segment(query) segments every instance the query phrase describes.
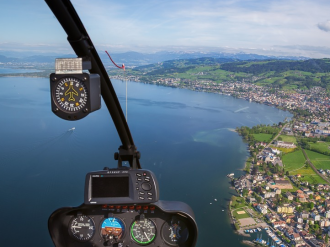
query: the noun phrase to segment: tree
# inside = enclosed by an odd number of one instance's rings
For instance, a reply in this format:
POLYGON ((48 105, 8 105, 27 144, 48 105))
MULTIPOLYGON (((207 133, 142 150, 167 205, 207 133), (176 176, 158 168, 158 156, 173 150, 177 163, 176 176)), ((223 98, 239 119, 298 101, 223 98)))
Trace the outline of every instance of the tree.
POLYGON ((288 198, 282 196, 282 198, 281 199, 283 203, 288 203, 289 202, 288 198))
POLYGON ((311 211, 314 207, 314 203, 312 202, 311 201, 308 205, 308 206, 311 211))
POLYGON ((248 192, 248 189, 246 188, 244 188, 242 194, 244 197, 247 196, 248 192))
POLYGON ((315 225, 314 223, 314 228, 315 232, 318 232, 320 228, 319 224, 318 223, 317 221, 315 225))
POLYGON ((289 171, 286 171, 286 176, 289 176, 289 171))
POLYGON ((261 197, 260 196, 256 196, 256 200, 259 204, 261 201, 261 197))
POLYGON ((259 170, 259 167, 257 166, 253 166, 252 173, 254 175, 256 175, 259 170))

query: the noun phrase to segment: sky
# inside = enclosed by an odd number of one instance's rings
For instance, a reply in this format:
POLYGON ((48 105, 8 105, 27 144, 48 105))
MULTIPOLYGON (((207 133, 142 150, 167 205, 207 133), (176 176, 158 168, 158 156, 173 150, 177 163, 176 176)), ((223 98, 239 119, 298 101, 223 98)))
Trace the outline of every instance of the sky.
MULTIPOLYGON (((102 0, 71 0, 86 28, 97 50, 107 50, 113 53, 132 51, 151 53, 159 51, 214 52, 224 52, 235 53, 240 52, 280 56, 302 56, 315 58, 330 57, 330 0, 165 0, 128 0, 124 1, 102 0)), ((66 39, 66 35, 49 8, 43 0, 1 0, 0 5, 0 55, 5 51, 14 51, 28 53, 73 53, 66 39)))

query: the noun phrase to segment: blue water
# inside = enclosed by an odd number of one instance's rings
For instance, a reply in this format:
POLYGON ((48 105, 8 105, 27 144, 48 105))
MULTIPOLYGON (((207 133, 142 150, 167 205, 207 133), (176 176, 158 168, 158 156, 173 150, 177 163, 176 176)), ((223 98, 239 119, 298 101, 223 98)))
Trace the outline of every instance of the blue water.
MULTIPOLYGON (((277 123, 292 115, 275 108, 226 96, 139 83, 128 82, 128 122, 136 145, 141 154, 141 163, 143 168, 152 170, 157 176, 160 188, 160 199, 165 200, 177 200, 186 202, 193 208, 199 228, 198 247, 213 246, 243 246, 239 241, 243 238, 235 234, 230 226, 226 208, 228 202, 234 191, 230 190, 228 180, 225 175, 232 172, 239 175, 248 154, 246 145, 232 129, 242 125, 270 124, 277 123)), ((49 78, 0 78, 0 137, 0 175, 1 210, 0 239, 1 246, 13 246, 13 242, 22 236, 19 245, 30 246, 53 246, 48 233, 47 224, 48 217, 55 209, 65 206, 79 206, 83 201, 83 193, 85 174, 90 171, 102 169, 104 166, 117 167, 113 157, 120 144, 115 128, 104 104, 100 110, 79 121, 71 122, 57 118, 50 110, 49 78), (75 132, 67 131, 75 126, 75 132)), ((121 103, 125 110, 125 83, 113 81, 121 103)))
POLYGON ((13 68, 4 67, 0 67, 0 74, 12 74, 23 73, 27 73, 40 72, 43 70, 29 69, 13 68))

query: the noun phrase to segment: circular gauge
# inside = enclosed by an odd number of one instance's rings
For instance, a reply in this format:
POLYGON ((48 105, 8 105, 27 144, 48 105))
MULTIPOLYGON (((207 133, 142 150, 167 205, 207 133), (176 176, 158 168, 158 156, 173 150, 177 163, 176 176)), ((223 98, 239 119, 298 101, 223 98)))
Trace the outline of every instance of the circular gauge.
POLYGON ((155 239, 156 233, 156 227, 154 222, 147 218, 143 218, 145 219, 142 219, 134 221, 131 227, 131 235, 134 241, 142 245, 146 245, 150 243, 155 239))
POLYGON ((125 228, 124 224, 119 218, 111 217, 104 220, 101 226, 101 235, 104 239, 105 241, 112 240, 118 240, 122 238, 124 234, 125 228))
POLYGON ((70 224, 69 229, 73 236, 80 241, 86 241, 90 240, 93 236, 95 231, 95 226, 93 221, 90 217, 83 215, 73 218, 70 224))
POLYGON ((178 246, 186 242, 188 238, 189 234, 188 228, 187 227, 185 223, 181 219, 176 217, 172 217, 171 219, 167 221, 163 224, 161 232, 163 240, 168 244, 174 246, 178 246))
POLYGON ((78 112, 86 108, 87 102, 87 91, 86 87, 83 82, 79 79, 74 77, 64 77, 59 80, 55 86, 54 95, 53 95, 55 103, 61 110, 66 112, 73 113, 78 112))

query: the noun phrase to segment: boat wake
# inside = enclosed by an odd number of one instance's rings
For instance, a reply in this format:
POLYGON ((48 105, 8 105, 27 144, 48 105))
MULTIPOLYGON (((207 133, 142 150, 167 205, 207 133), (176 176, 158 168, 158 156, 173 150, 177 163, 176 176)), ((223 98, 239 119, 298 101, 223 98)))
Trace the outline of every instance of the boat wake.
POLYGON ((246 107, 239 109, 233 112, 236 113, 242 111, 249 108, 250 107, 246 107))

